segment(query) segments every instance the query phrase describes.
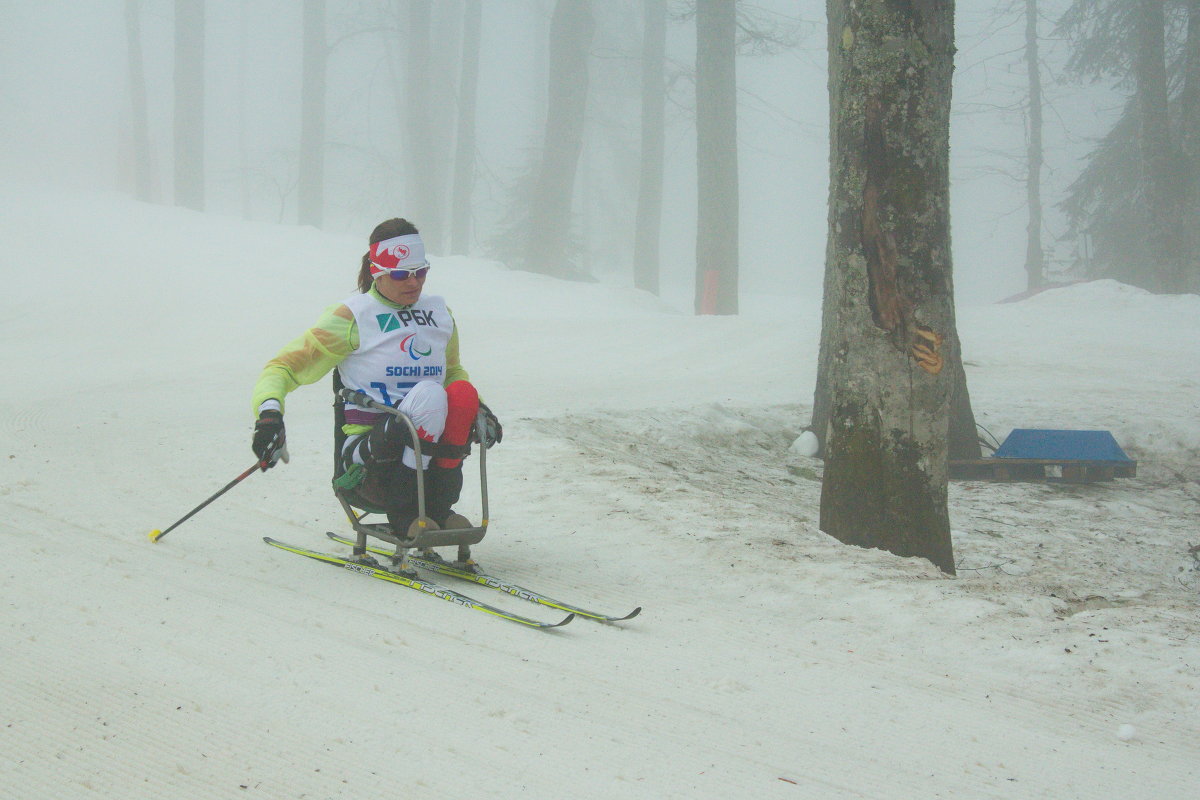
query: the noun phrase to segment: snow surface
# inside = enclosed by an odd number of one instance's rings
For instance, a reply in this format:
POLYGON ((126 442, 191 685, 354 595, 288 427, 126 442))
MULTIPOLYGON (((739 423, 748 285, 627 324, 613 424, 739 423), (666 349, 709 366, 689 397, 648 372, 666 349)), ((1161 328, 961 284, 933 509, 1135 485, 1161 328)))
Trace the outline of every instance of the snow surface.
MULTIPOLYGON (((1138 478, 1093 485, 952 483, 950 502, 959 577, 946 578, 925 562, 841 545, 817 530, 820 464, 791 447, 809 416, 819 329, 819 298, 747 298, 739 318, 696 318, 627 288, 564 283, 465 258, 437 258, 426 291, 447 295, 460 323, 465 364, 507 430, 489 461, 493 526, 475 553, 492 570, 556 596, 620 613, 642 604, 642 616, 615 627, 583 621, 542 633, 265 547, 261 535, 324 549, 324 530, 349 531, 328 488, 331 421, 326 383, 289 398, 290 465, 250 478, 155 545, 146 540, 251 465, 249 391, 262 362, 352 287, 362 239, 141 205, 118 195, 66 197, 12 185, 0 191, 4 372, 0 393, 3 616, 0 620, 0 798, 86 798, 1183 798, 1200 796, 1200 568, 1194 546, 1200 543, 1200 296, 1157 297, 1105 280, 1044 293, 1020 303, 958 309, 975 412, 998 439, 1014 427, 1107 428, 1140 464, 1138 478)), ((549 620, 555 614, 481 588, 472 594, 549 620)), ((478 513, 471 480, 461 510, 478 513)))

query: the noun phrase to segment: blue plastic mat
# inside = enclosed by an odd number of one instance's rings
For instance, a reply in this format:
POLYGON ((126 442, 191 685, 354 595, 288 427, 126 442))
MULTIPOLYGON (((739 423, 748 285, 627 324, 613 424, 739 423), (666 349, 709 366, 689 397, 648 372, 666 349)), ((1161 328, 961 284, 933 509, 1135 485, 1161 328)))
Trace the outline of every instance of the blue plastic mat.
POLYGON ((1105 430, 1070 430, 1014 429, 993 455, 997 458, 1012 458, 1091 461, 1132 461, 1120 447, 1110 432, 1105 430))

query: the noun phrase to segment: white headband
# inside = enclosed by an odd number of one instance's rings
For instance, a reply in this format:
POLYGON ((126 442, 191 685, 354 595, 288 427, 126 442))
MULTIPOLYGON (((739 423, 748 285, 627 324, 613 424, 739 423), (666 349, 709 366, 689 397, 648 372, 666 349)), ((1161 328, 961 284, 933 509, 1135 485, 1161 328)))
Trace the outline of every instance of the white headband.
POLYGON ((419 234, 406 234, 381 241, 371 246, 370 256, 372 276, 398 269, 412 269, 427 266, 424 244, 419 234))

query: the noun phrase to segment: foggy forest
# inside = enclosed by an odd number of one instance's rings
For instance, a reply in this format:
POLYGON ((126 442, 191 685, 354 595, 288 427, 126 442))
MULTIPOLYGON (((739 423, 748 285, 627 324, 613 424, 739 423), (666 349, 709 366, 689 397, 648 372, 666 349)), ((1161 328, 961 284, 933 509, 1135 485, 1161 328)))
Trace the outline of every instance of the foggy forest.
MULTIPOLYGON (((697 159, 700 45, 695 2, 456 0, 422 1, 145 0, 29 3, 3 3, 4 140, 1 166, 5 180, 120 191, 144 200, 257 221, 305 225, 363 235, 381 218, 404 215, 419 223, 434 253, 493 258, 513 267, 648 289, 682 310, 700 310, 704 267, 697 265, 698 190, 706 158, 697 159)), ((951 136, 951 186, 955 286, 959 302, 994 302, 1045 283, 1108 276, 1156 291, 1194 290, 1194 283, 1162 283, 1149 267, 1161 254, 1123 250, 1121 242, 1187 239, 1180 214, 1195 201, 1175 202, 1169 192, 1195 193, 1169 180, 1195 152, 1187 123, 1196 106, 1196 4, 1043 0, 974 0, 958 3, 951 136), (1160 93, 1161 124, 1147 126, 1144 96, 1160 93), (1131 157, 1151 134, 1163 157, 1131 157), (1157 9, 1157 17, 1141 25, 1140 7, 1157 9), (1173 223, 1150 209, 1177 208, 1173 223), (1161 80, 1148 81, 1156 53, 1161 80)), ((707 154, 729 188, 702 194, 726 202, 723 267, 736 270, 726 293, 818 294, 825 260, 828 147, 825 5, 815 0, 737 2, 728 28, 704 35, 732 38, 729 65, 717 68, 731 140, 707 154)), ((1186 260, 1190 242, 1174 240, 1174 258, 1186 260)))
POLYGON ((5 378, 0 395, 0 584, 0 800, 256 798, 927 798, 1154 800, 1194 796, 1200 781, 1200 238, 1193 229, 1200 198, 1200 0, 0 0, 0 266, 5 378), (463 488, 439 532, 443 562, 405 558, 424 543, 392 535, 400 513, 360 515, 347 495, 346 401, 326 371, 354 349, 387 376, 439 376, 486 401, 479 444, 462 462, 463 488), (418 225, 428 258, 356 286, 373 228, 401 216, 418 225), (392 324, 418 312, 454 315, 427 347, 392 324), (1111 443, 1011 458, 1006 444, 1043 439, 1111 443), (453 537, 487 530, 460 554, 453 537), (264 366, 285 380, 263 395, 264 366), (397 548, 367 556, 365 538, 397 548))

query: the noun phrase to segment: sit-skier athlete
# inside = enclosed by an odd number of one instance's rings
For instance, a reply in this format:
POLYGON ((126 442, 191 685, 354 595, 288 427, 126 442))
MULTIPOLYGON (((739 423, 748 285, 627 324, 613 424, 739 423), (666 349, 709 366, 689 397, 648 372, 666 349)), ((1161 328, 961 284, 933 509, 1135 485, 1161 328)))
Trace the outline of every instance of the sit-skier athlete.
MULTIPOLYGON (((502 426, 482 403, 459 358, 459 338, 454 319, 443 297, 421 293, 430 267, 416 226, 399 217, 379 224, 369 237, 370 249, 362 258, 358 279, 359 293, 325 310, 313 326, 287 345, 267 363, 255 384, 252 403, 257 420, 251 448, 267 469, 286 455, 283 412, 286 395, 301 385, 315 383, 336 367, 342 386, 363 392, 378 403, 396 407, 411 419, 422 442, 437 443, 435 455, 423 455, 426 515, 442 528, 471 528, 470 522, 452 510, 463 488, 462 459, 479 410, 484 409, 487 426, 476 437, 488 447, 502 439, 502 426)), ((347 403, 344 408, 342 468, 362 478, 354 491, 365 503, 385 511, 396 536, 407 537, 417 518, 416 464, 407 426, 396 416, 347 403)))

